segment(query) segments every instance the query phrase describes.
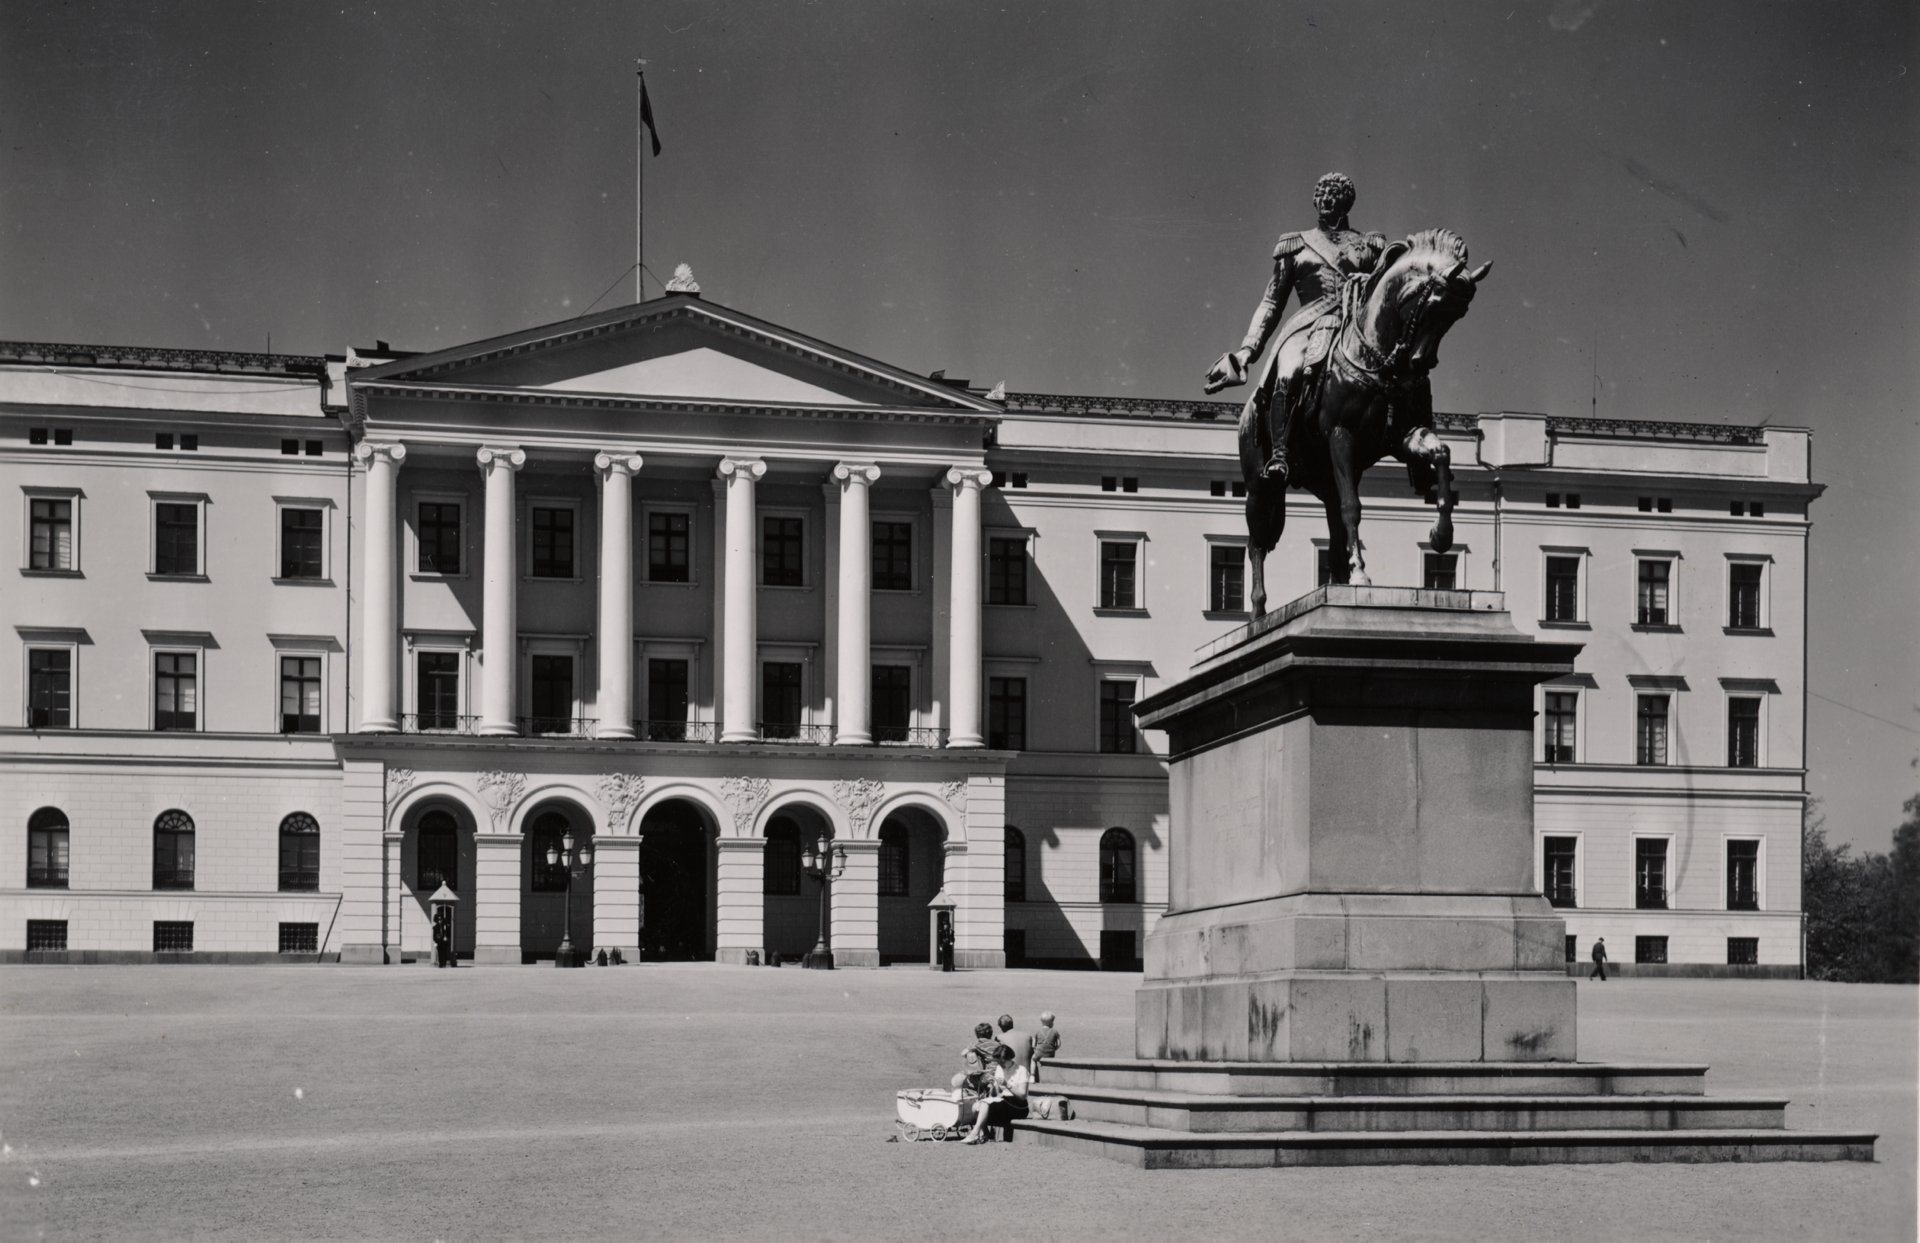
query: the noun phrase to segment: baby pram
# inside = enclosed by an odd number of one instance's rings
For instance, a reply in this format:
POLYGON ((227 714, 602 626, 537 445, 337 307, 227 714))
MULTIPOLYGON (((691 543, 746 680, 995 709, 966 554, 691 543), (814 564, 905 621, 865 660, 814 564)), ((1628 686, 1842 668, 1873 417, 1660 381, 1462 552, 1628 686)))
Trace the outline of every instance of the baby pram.
POLYGON ((907 1141, 925 1140, 940 1141, 965 1137, 973 1123, 978 1095, 968 1090, 927 1088, 903 1090, 897 1093, 897 1125, 900 1138, 907 1141))

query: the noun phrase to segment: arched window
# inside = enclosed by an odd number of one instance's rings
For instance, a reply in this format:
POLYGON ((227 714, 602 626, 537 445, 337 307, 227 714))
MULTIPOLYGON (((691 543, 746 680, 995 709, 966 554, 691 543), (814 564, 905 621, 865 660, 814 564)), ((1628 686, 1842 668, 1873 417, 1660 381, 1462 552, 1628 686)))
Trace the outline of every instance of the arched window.
POLYGON ((319 887, 320 830, 317 821, 305 812, 294 812, 282 819, 279 829, 279 890, 284 891, 317 891, 319 887))
POLYGON ((37 811, 30 817, 28 837, 29 853, 27 883, 29 888, 69 888, 69 825, 64 813, 48 806, 37 811))
POLYGON ((1009 902, 1026 902, 1026 845, 1024 836, 1017 827, 1009 825, 1005 829, 1004 862, 1004 876, 1005 882, 1004 901, 1009 902))
POLYGON ((176 808, 161 813, 154 823, 154 850, 153 889, 190 890, 194 888, 195 870, 195 826, 190 816, 176 808))
MULTIPOLYGON (((528 833, 529 842, 532 854, 531 863, 530 888, 532 892, 564 892, 568 886, 568 864, 562 860, 549 865, 546 856, 549 849, 557 852, 563 849, 563 840, 570 827, 570 821, 563 812, 548 811, 535 818, 528 833)), ((576 848, 581 844, 580 837, 576 836, 576 848)))
POLYGON ((909 891, 909 833, 904 825, 889 823, 881 827, 879 861, 879 895, 905 897, 909 891))
POLYGON ((1123 828, 1113 828, 1106 831, 1100 840, 1100 901, 1108 903, 1131 903, 1137 901, 1136 868, 1136 850, 1133 836, 1123 828))
POLYGON ((801 851, 799 826, 790 818, 777 817, 768 826, 763 858, 763 893, 767 895, 797 895, 800 891, 800 865, 801 851))
POLYGON ((422 816, 417 829, 415 894, 422 898, 429 897, 443 884, 458 895, 461 891, 458 869, 459 854, 457 825, 453 815, 443 810, 433 810, 422 816))

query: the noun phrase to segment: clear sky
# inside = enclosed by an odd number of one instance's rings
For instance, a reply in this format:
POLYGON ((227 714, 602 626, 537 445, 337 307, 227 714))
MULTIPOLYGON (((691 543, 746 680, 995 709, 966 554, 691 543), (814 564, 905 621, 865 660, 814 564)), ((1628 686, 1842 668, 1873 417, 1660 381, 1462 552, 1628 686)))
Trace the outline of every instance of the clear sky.
POLYGON ((1920 468, 1920 117, 1920 5, 1888 3, 1132 3, 238 3, 13 5, 0 46, 0 337, 46 340, 332 352, 379 339, 431 349, 569 316, 632 297, 634 57, 644 55, 665 153, 647 166, 647 265, 663 276, 688 261, 711 298, 894 363, 1033 390, 1196 397, 1204 368, 1244 330, 1276 233, 1308 223, 1312 179, 1334 167, 1358 180, 1357 226, 1393 234, 1446 224, 1496 267, 1470 317, 1449 336, 1435 390, 1443 409, 1588 413, 1596 368, 1601 416, 1812 426, 1816 477, 1830 488, 1815 507, 1810 781, 1836 838, 1882 849, 1920 775, 1916 466, 1920 468))

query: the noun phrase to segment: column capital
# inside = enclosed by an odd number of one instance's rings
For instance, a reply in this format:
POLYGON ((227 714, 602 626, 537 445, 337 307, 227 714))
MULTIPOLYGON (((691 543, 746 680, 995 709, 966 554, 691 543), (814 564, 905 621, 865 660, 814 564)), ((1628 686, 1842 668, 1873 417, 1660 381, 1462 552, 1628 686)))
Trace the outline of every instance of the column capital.
POLYGON ((970 487, 977 489, 983 489, 991 482, 992 472, 982 467, 964 466, 956 466, 949 469, 944 476, 946 483, 957 492, 970 487))
POLYGON ((382 458, 397 466, 403 462, 407 455, 407 449, 404 444, 396 442, 380 442, 363 440, 354 446, 352 453, 354 460, 364 467, 370 465, 375 458, 382 458))
POLYGON ((867 462, 842 462, 833 466, 830 477, 844 488, 857 484, 870 485, 879 479, 882 473, 878 464, 867 462))
POLYGON ((519 447, 497 446, 482 446, 477 450, 476 459, 483 471, 489 470, 497 464, 502 465, 513 471, 517 471, 524 467, 527 459, 525 451, 519 447))
POLYGON ((626 450, 605 450, 596 454, 593 459, 594 468, 603 476, 616 472, 629 476, 636 475, 642 468, 644 460, 640 454, 626 450))
POLYGON ((764 460, 758 459, 723 457, 719 462, 716 473, 718 478, 729 481, 738 475, 756 481, 765 475, 767 466, 764 460))

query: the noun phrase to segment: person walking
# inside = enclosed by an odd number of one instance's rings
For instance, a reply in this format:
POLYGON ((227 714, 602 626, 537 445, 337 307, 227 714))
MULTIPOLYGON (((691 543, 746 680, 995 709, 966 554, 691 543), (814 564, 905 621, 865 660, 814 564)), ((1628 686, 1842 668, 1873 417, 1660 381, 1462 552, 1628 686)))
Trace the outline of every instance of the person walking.
POLYGON ((1603 982, 1607 979, 1606 968, 1608 956, 1604 942, 1604 938, 1596 938, 1591 954, 1593 966, 1589 979, 1597 978, 1603 982))

